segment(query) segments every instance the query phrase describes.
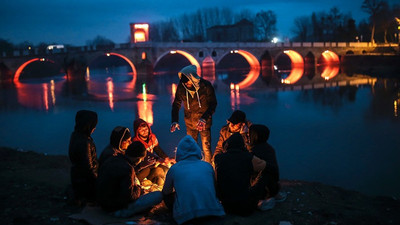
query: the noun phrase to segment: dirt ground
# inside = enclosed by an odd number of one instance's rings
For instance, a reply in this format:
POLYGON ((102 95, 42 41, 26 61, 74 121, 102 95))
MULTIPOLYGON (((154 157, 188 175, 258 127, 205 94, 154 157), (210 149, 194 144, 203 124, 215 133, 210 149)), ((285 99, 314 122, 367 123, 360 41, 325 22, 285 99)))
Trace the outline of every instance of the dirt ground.
MULTIPOLYGON (((69 170, 70 164, 67 156, 48 156, 32 152, 23 152, 7 148, 0 148, 0 224, 86 224, 83 222, 70 219, 70 215, 80 212, 83 209, 69 203, 67 191, 69 183, 69 170)), ((274 209, 264 212, 258 211, 247 217, 228 215, 219 220, 203 222, 206 224, 231 224, 235 225, 270 224, 292 225, 305 224, 327 224, 331 225, 340 224, 400 224, 400 201, 389 197, 371 197, 355 191, 345 190, 341 188, 317 183, 292 180, 282 180, 283 190, 289 194, 286 201, 277 204, 274 209)), ((162 205, 142 216, 145 224, 175 224, 166 209, 162 205)))

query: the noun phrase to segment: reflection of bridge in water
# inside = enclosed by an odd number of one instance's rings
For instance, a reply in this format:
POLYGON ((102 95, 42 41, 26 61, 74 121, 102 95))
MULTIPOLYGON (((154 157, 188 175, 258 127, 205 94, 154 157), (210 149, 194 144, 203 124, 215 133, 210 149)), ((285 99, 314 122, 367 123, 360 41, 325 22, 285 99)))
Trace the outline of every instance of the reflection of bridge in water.
POLYGON ((63 72, 67 74, 68 80, 84 78, 89 66, 101 56, 112 56, 122 58, 130 68, 135 83, 137 76, 147 76, 157 65, 162 60, 169 55, 178 54, 183 56, 192 64, 197 65, 199 74, 206 78, 211 80, 215 79, 215 69, 222 59, 229 54, 237 54, 245 59, 249 65, 249 72, 244 80, 236 84, 242 89, 251 86, 258 78, 260 74, 264 75, 274 71, 274 65, 283 54, 289 57, 291 62, 291 73, 285 78, 281 80, 282 83, 291 84, 295 83, 310 70, 314 70, 319 65, 329 66, 330 70, 325 69, 321 75, 324 79, 329 80, 339 72, 338 65, 346 60, 346 56, 376 54, 378 46, 381 51, 393 54, 399 51, 397 45, 374 46, 369 43, 344 43, 339 42, 331 43, 247 43, 157 43, 146 42, 142 43, 110 46, 106 48, 89 48, 85 47, 66 49, 62 52, 57 53, 39 54, 34 50, 0 58, 1 80, 12 80, 16 83, 27 66, 32 63, 48 62, 57 64, 63 72))

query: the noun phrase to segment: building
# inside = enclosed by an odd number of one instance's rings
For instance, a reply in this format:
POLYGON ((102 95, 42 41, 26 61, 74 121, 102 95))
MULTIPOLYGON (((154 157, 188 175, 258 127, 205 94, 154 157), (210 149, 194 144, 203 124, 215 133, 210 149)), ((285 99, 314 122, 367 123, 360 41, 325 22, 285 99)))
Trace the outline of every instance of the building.
POLYGON ((246 19, 242 19, 242 20, 235 24, 231 25, 220 25, 211 27, 207 29, 207 38, 209 41, 218 42, 239 42, 254 41, 254 27, 253 23, 246 19))

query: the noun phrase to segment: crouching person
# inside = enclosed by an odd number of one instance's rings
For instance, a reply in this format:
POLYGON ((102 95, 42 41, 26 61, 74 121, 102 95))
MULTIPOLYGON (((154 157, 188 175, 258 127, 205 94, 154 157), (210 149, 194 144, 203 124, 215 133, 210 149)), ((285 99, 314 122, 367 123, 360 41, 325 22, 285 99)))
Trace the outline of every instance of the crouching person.
POLYGON ((118 154, 106 160, 100 169, 96 187, 97 189, 97 199, 102 209, 108 212, 114 212, 114 215, 118 217, 129 217, 136 213, 142 212, 163 201, 161 192, 154 192, 144 195, 134 169, 134 166, 140 163, 144 158, 146 150, 142 143, 135 141, 129 146, 124 154, 118 154))
POLYGON ((257 209, 258 201, 264 197, 265 191, 265 180, 260 176, 258 180, 252 185, 251 180, 253 173, 260 173, 265 168, 266 162, 248 152, 245 146, 243 138, 239 133, 234 133, 224 142, 224 152, 215 156, 215 166, 218 196, 219 197, 226 212, 243 216, 248 216, 257 209))
POLYGON ((176 161, 177 163, 172 166, 167 173, 165 183, 162 192, 164 196, 164 201, 168 208, 173 210, 173 219, 179 224, 195 220, 202 220, 214 217, 219 217, 225 215, 224 209, 223 208, 216 196, 214 171, 211 164, 201 160, 202 158, 201 149, 190 135, 187 135, 179 142, 176 153, 176 161))

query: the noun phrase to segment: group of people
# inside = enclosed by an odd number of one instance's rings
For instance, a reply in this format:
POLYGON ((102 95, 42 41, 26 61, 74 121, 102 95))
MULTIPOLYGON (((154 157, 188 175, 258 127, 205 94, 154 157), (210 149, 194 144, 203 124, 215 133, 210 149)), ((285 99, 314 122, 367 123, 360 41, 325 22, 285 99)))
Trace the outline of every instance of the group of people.
POLYGON ((171 133, 180 128, 179 121, 179 110, 183 102, 187 135, 181 139, 177 146, 175 158, 170 158, 161 148, 155 135, 147 122, 139 118, 133 122, 133 138, 128 128, 120 126, 114 128, 110 136, 110 142, 98 159, 95 145, 91 135, 95 130, 98 118, 95 112, 87 110, 78 111, 75 118, 75 128, 71 136, 69 147, 69 156, 72 164, 71 171, 71 181, 77 203, 95 202, 105 210, 119 217, 129 217, 136 213, 143 212, 164 201, 165 205, 172 210, 174 220, 179 224, 198 219, 221 216, 230 213, 247 216, 257 209, 266 210, 273 208, 277 200, 284 200, 285 196, 280 191, 278 165, 273 147, 268 144, 269 130, 265 125, 252 124, 248 121, 244 112, 239 110, 234 111, 220 131, 219 139, 213 155, 211 151, 211 129, 212 119, 217 103, 212 84, 198 76, 196 66, 192 65, 182 69, 178 74, 180 79, 172 107, 172 116, 171 133), (202 149, 197 142, 197 138, 200 134, 202 149))

